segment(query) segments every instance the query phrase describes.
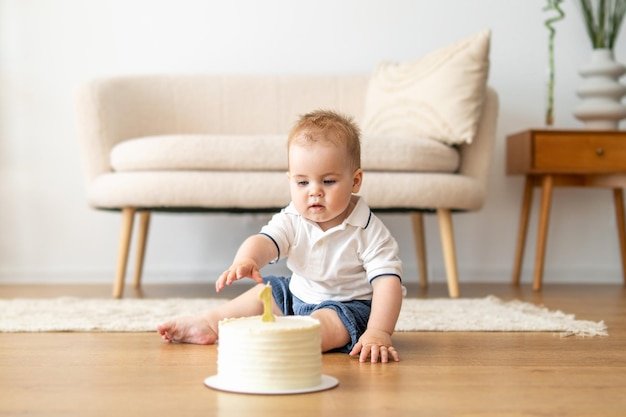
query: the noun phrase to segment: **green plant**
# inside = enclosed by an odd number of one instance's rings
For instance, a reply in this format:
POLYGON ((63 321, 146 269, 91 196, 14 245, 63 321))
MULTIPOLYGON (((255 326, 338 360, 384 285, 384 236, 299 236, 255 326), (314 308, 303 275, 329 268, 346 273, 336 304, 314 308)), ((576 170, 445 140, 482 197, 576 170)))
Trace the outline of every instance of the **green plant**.
POLYGON ((613 49, 622 23, 626 14, 626 0, 580 0, 581 8, 587 31, 591 41, 593 49, 613 49))
POLYGON ((556 33, 556 30, 553 25, 564 18, 564 13, 560 6, 563 0, 547 0, 547 4, 543 11, 553 11, 557 14, 543 22, 549 31, 548 46, 548 100, 545 118, 546 125, 551 126, 554 122, 554 86, 555 82, 554 77, 555 70, 554 57, 554 41, 556 33))

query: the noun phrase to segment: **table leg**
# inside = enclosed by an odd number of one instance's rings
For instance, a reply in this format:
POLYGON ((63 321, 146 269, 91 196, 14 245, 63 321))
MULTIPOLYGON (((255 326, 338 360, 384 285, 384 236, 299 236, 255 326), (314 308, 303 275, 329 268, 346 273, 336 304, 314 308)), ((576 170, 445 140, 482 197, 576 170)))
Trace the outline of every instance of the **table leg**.
POLYGON ((625 286, 626 284, 626 233, 625 224, 626 226, 624 211, 623 196, 623 192, 622 188, 614 188, 613 191, 615 209, 616 213, 616 217, 621 257, 623 278, 625 286))
POLYGON ((533 285, 533 288, 536 292, 540 290, 542 286, 542 279, 545 255, 549 222, 549 218, 553 185, 553 175, 545 175, 542 179, 542 186, 541 205, 538 230, 535 266, 533 285))
POLYGON ((530 211, 533 195, 533 182, 530 176, 526 176, 520 214, 520 219, 518 231, 518 235, 512 281, 513 285, 519 285, 523 261, 530 211))

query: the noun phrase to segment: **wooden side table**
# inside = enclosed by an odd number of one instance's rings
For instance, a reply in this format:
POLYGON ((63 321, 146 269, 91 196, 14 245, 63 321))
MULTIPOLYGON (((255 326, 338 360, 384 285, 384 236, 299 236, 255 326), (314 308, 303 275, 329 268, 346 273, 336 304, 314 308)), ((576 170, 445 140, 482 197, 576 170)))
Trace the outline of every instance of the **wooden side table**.
POLYGON ((533 129, 507 136, 507 158, 506 169, 508 175, 525 174, 525 183, 521 207, 516 253, 512 280, 515 285, 519 284, 534 187, 541 187, 541 198, 533 285, 533 289, 537 291, 542 287, 543 272, 552 193, 553 187, 562 186, 595 187, 609 188, 613 190, 614 203, 617 220, 618 237, 620 246, 623 278, 626 286, 626 239, 623 197, 623 189, 626 185, 626 131, 601 131, 533 129))

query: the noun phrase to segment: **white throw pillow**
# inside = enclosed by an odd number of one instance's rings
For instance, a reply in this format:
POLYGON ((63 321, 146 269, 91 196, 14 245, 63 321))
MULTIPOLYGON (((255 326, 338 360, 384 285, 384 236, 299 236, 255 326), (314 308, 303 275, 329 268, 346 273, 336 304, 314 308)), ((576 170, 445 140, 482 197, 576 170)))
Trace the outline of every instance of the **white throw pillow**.
POLYGON ((435 51, 413 62, 402 63, 384 62, 379 65, 370 80, 366 97, 364 119, 362 125, 363 133, 414 137, 425 136, 449 144, 471 143, 476 133, 484 99, 489 69, 490 30, 484 30, 472 36, 435 51))

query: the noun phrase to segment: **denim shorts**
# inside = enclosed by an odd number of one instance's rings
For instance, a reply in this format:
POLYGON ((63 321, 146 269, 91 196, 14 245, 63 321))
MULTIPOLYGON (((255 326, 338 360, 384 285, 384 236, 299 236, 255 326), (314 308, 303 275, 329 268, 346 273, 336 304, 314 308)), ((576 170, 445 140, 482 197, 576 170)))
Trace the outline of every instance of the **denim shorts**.
POLYGON ((274 300, 284 315, 309 315, 313 312, 323 308, 333 309, 338 315, 343 324, 350 334, 351 341, 343 347, 333 350, 339 352, 349 353, 362 335, 366 331, 371 309, 371 300, 355 300, 346 302, 330 301, 324 301, 319 304, 308 304, 299 299, 292 294, 289 289, 290 278, 270 276, 264 278, 264 283, 270 283, 274 300))

